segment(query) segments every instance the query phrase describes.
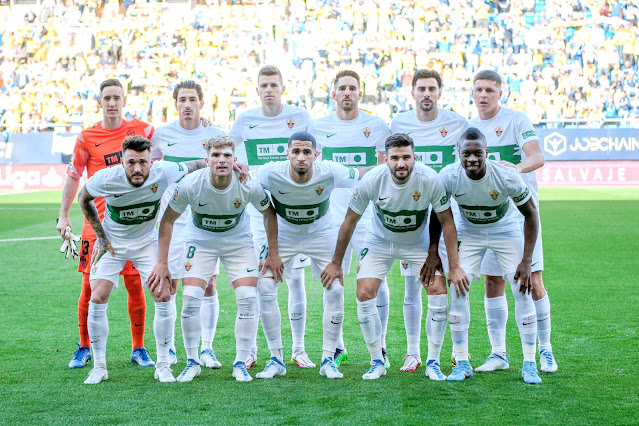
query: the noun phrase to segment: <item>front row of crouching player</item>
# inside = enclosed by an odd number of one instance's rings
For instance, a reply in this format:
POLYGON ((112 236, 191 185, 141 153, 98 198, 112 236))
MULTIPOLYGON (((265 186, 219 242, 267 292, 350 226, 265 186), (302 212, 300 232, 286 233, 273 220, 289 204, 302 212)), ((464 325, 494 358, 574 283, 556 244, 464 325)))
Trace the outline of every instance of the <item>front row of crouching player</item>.
POLYGON ((478 129, 468 128, 458 142, 459 161, 444 168, 439 174, 416 160, 413 140, 402 132, 387 137, 385 144, 385 164, 356 170, 333 162, 316 160, 319 153, 314 136, 304 132, 295 133, 288 140, 287 161, 270 163, 260 168, 253 181, 238 173, 233 140, 223 135, 206 140, 206 160, 179 163, 151 162, 150 143, 144 137, 129 137, 123 144, 123 166, 102 170, 89 180, 79 195, 80 205, 99 239, 92 257, 91 287, 92 291, 88 325, 96 363, 85 383, 96 384, 108 378, 105 360, 108 325, 106 313, 108 296, 117 282, 117 274, 126 260, 133 260, 156 303, 154 327, 158 356, 154 378, 162 382, 176 381, 169 366, 169 349, 173 341, 176 313, 170 300, 172 282, 167 260, 174 221, 190 206, 191 218, 185 230, 182 329, 188 361, 177 381, 191 381, 201 373, 198 350, 201 328, 200 310, 205 289, 219 259, 223 263, 234 290, 238 307, 235 327, 236 347, 233 375, 239 382, 252 380, 245 363, 258 322, 257 307, 272 358, 256 377, 266 379, 287 374, 282 351, 280 311, 277 300, 278 283, 290 273, 293 259, 302 252, 309 257, 323 286, 323 352, 319 374, 335 380, 343 377, 333 358, 344 318, 343 271, 344 254, 359 219, 371 203, 375 212, 366 232, 357 270, 357 315, 372 362, 363 379, 377 379, 386 374, 382 351, 380 318, 376 305, 377 290, 396 258, 405 260, 426 287, 436 286, 443 297, 439 314, 428 324, 429 352, 426 373, 431 380, 461 381, 474 375, 468 359, 469 300, 470 279, 479 279, 479 265, 487 250, 493 250, 516 299, 516 314, 524 356, 522 376, 525 383, 541 383, 535 362, 536 316, 531 294, 531 260, 539 226, 537 209, 519 173, 487 158, 486 138, 478 129), (334 226, 329 207, 331 193, 336 187, 353 190, 351 202, 339 232, 334 226), (447 307, 456 364, 448 378, 441 371, 438 359, 446 328, 447 307), (250 203, 263 215, 267 241, 252 240, 245 207, 250 203), (160 223, 159 240, 153 229, 163 190, 178 180, 177 189, 160 223), (108 213, 100 224, 92 199, 105 196, 108 213), (517 210, 526 218, 522 236, 517 210), (446 306, 447 285, 451 287, 450 306, 446 306), (445 248, 438 247, 442 231, 445 248))

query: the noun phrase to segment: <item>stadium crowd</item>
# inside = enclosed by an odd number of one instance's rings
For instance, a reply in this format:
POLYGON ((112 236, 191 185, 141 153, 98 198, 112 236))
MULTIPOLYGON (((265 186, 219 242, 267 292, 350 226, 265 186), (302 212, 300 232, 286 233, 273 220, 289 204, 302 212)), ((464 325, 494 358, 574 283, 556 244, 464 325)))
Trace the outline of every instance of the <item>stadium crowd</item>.
POLYGON ((349 67, 363 76, 363 108, 389 121, 394 114, 413 107, 410 92, 414 69, 428 68, 440 72, 445 82, 441 105, 468 118, 474 113, 470 91, 472 75, 481 68, 493 68, 506 78, 502 105, 525 112, 535 124, 602 126, 606 118, 615 125, 639 126, 639 97, 637 28, 639 24, 639 0, 560 0, 377 0, 259 2, 244 5, 208 0, 187 11, 187 5, 110 0, 42 0, 41 7, 18 13, 3 0, 0 6, 0 18, 6 23, 0 31, 0 131, 35 131, 48 127, 42 123, 68 124, 74 131, 100 120, 96 88, 106 78, 118 78, 129 84, 125 115, 158 124, 175 120, 177 112, 171 105, 171 90, 177 82, 192 78, 199 82, 208 96, 202 114, 226 129, 240 112, 257 105, 255 71, 262 63, 277 64, 286 78, 286 102, 308 108, 313 116, 323 116, 330 107, 329 85, 338 69, 349 67))

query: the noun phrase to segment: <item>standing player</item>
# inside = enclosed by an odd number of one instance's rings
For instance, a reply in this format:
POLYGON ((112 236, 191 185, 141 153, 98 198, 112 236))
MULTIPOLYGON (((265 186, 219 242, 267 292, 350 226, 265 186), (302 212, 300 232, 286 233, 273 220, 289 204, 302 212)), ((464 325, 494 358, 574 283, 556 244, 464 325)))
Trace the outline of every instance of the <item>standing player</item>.
POLYGON ((200 360, 198 356, 198 347, 202 325, 200 315, 201 306, 207 284, 215 270, 219 259, 223 262, 235 293, 238 309, 235 326, 236 342, 236 356, 233 366, 233 376, 239 381, 251 381, 252 377, 248 374, 245 363, 257 326, 256 308, 258 265, 255 255, 248 220, 244 213, 246 205, 250 203, 263 215, 269 245, 272 249, 263 270, 270 269, 276 281, 281 281, 282 263, 278 256, 277 223, 275 212, 264 189, 255 180, 242 184, 232 171, 235 161, 233 140, 226 136, 217 136, 206 141, 207 161, 209 168, 197 172, 181 181, 177 186, 160 224, 158 260, 150 280, 151 286, 169 276, 168 255, 175 221, 190 206, 193 216, 186 225, 185 234, 186 249, 182 257, 183 281, 183 308, 181 313, 183 337, 188 359, 186 367, 177 380, 181 382, 191 381, 200 374, 200 360))
POLYGON ((375 300, 380 283, 396 259, 405 259, 418 277, 423 265, 425 282, 430 284, 434 272, 426 264, 429 248, 428 232, 426 228, 427 217, 431 204, 439 219, 443 230, 445 242, 450 254, 449 259, 450 268, 449 281, 459 288, 468 288, 468 281, 458 262, 456 247, 457 236, 448 198, 436 172, 421 163, 417 163, 412 139, 407 134, 393 134, 385 141, 386 165, 379 165, 363 178, 352 197, 344 222, 340 230, 336 249, 332 260, 322 274, 322 280, 325 285, 336 279, 344 280, 341 264, 346 249, 356 225, 371 201, 374 205, 375 215, 366 235, 363 248, 359 257, 357 280, 357 295, 358 317, 364 338, 371 355, 371 369, 362 377, 367 380, 376 379, 386 374, 381 349, 381 326, 375 300))
MULTIPOLYGON (((309 131, 318 141, 318 149, 322 149, 322 159, 337 162, 348 167, 360 167, 373 166, 383 162, 384 142, 390 134, 389 126, 381 119, 358 109, 362 94, 359 75, 355 71, 344 70, 337 73, 333 85, 332 97, 336 106, 335 112, 313 121, 309 127, 309 131)), ((349 189, 336 188, 331 194, 331 207, 333 219, 338 229, 345 216, 352 193, 349 189)), ((389 309, 388 285, 385 278, 378 293, 377 301, 382 327, 382 350, 385 362, 388 364, 385 341, 389 309)), ((361 250, 366 226, 372 216, 372 211, 369 207, 365 214, 365 219, 356 230, 345 255, 344 271, 349 272, 353 249, 358 255, 361 250)), ((341 333, 333 360, 338 368, 348 356, 341 333)))
MULTIPOLYGON (((456 143, 461 135, 468 127, 467 121, 457 113, 438 108, 438 101, 441 96, 442 82, 440 74, 433 70, 417 70, 412 81, 412 95, 415 101, 415 109, 396 115, 391 124, 391 132, 410 134, 414 142, 417 161, 425 164, 438 172, 444 167, 455 162, 456 143)), ((444 380, 439 367, 441 347, 444 339, 447 321, 447 290, 444 276, 436 276, 432 285, 427 286, 428 308, 425 328, 427 333, 428 342, 427 375, 433 380, 444 380)), ((407 338, 407 354, 401 371, 414 371, 421 365, 420 346, 422 307, 421 284, 406 262, 402 262, 401 274, 405 276, 404 320, 407 338)), ((441 257, 444 270, 448 270, 447 257, 443 238, 439 245, 440 254, 432 253, 441 257)), ((456 203, 451 202, 451 209, 456 220, 459 213, 456 203)))
MULTIPOLYGON (((473 81, 473 99, 478 111, 479 116, 471 120, 470 124, 478 129, 485 135, 491 158, 520 172, 531 192, 535 205, 539 207, 537 183, 535 170, 543 166, 544 159, 535 130, 531 122, 524 113, 500 107, 499 103, 502 93, 501 88, 502 80, 497 72, 486 70, 475 74, 473 81)), ((488 332, 492 347, 492 351, 486 362, 475 371, 483 372, 509 368, 506 355, 505 334, 508 311, 505 295, 505 283, 502 278, 502 272, 493 255, 489 255, 483 263, 481 272, 485 274, 486 290, 485 306, 488 332)), ((537 318, 541 372, 555 372, 557 368, 550 340, 551 329, 550 302, 542 280, 543 262, 543 252, 540 225, 532 260, 532 269, 533 297, 537 318)), ((519 222, 523 226, 522 217, 519 222)))
MULTIPOLYGON (((289 138, 293 133, 307 130, 311 117, 306 109, 282 104, 281 98, 285 89, 282 76, 278 68, 268 65, 261 68, 258 73, 258 86, 256 90, 261 102, 261 106, 241 113, 234 123, 229 135, 235 141, 238 159, 248 162, 250 169, 255 169, 269 162, 286 160, 286 151, 289 138)), ((300 255, 294 262, 293 268, 286 279, 289 290, 289 313, 293 343, 293 352, 292 361, 301 368, 313 368, 317 366, 310 361, 304 347, 304 336, 306 316, 306 297, 304 285, 304 266, 310 265, 307 255, 300 255)), ((261 216, 249 205, 248 210, 254 241, 264 241, 265 237, 261 216)), ((251 368, 257 361, 257 347, 254 341, 247 363, 247 368, 251 368)))
MULTIPOLYGON (((77 138, 72 159, 68 168, 62 199, 57 228, 63 238, 66 227, 73 228, 68 214, 78 189, 80 179, 86 169, 90 179, 98 170, 121 164, 121 142, 128 136, 135 135, 151 137, 153 133, 153 127, 136 119, 124 121, 122 114, 126 99, 121 83, 115 79, 108 79, 101 83, 98 104, 102 111, 102 121, 81 132, 77 138)), ((81 293, 78 302, 78 314, 80 338, 79 346, 69 364, 69 368, 82 368, 91 358, 90 341, 87 329, 87 318, 91 293, 89 275, 91 266, 89 262, 96 236, 86 218, 82 230, 82 244, 78 271, 83 273, 81 293)), ((146 303, 138 272, 133 266, 131 262, 127 262, 121 273, 128 293, 128 309, 130 318, 132 342, 131 360, 142 366, 153 366, 154 362, 148 357, 148 352, 144 347, 144 339, 146 303)), ((98 198, 95 202, 100 218, 104 215, 105 204, 103 198, 98 198)))
MULTIPOLYGON (((190 79, 177 84, 173 92, 174 104, 178 112, 178 120, 168 125, 157 128, 151 139, 153 145, 152 154, 154 160, 159 159, 176 162, 205 158, 206 152, 202 143, 212 137, 225 134, 222 130, 212 126, 204 126, 200 118, 200 112, 204 104, 204 95, 201 86, 190 79)), ((219 312, 219 302, 215 286, 216 276, 219 272, 219 266, 216 266, 215 272, 207 286, 202 303, 204 307, 201 312, 202 326, 202 344, 200 358, 203 364, 209 368, 222 368, 221 364, 217 359, 212 348, 219 312)), ((175 309, 177 285, 177 280, 183 278, 184 272, 183 265, 184 229, 191 213, 188 212, 176 220, 169 250, 169 267, 173 281, 171 300, 175 309)), ((171 185, 163 196, 160 215, 161 217, 174 193, 175 185, 171 185)), ((171 364, 178 363, 174 347, 170 349, 171 364)))
MULTIPOLYGON (((319 271, 323 270, 329 262, 335 246, 336 234, 330 211, 330 195, 334 188, 353 188, 357 178, 357 171, 334 162, 314 161, 318 155, 315 138, 307 132, 299 132, 290 136, 287 153, 288 161, 270 163, 261 167, 256 177, 264 188, 269 190, 278 216, 279 242, 279 253, 283 263, 285 275, 290 271, 293 259, 303 252, 311 258, 314 277, 319 278, 319 271)), ((286 375, 286 368, 283 362, 281 334, 281 316, 277 299, 278 286, 273 279, 261 277, 258 287, 262 326, 272 355, 263 372, 257 374, 257 378, 270 378, 286 375)), ((320 374, 331 379, 343 378, 334 362, 333 357, 342 326, 344 304, 343 295, 343 284, 336 280, 324 281, 323 309, 323 350, 320 374)), ((263 245, 260 260, 268 257, 269 247, 263 245)), ((360 175, 366 169, 360 169, 360 175)))
MULTIPOLYGON (((509 280, 515 300, 515 312, 521 339, 524 358, 522 373, 524 382, 532 384, 540 383, 535 360, 535 351, 537 324, 531 293, 531 261, 538 230, 538 214, 530 192, 519 173, 512 169, 486 158, 488 152, 484 135, 477 128, 470 128, 460 137, 459 152, 460 161, 444 168, 440 175, 448 196, 455 198, 459 206, 461 219, 458 223, 459 257, 461 266, 475 280, 479 279, 480 264, 487 250, 492 250, 505 279, 509 280), (511 205, 511 199, 525 218, 523 236, 516 210, 511 205)), ((468 360, 468 332, 470 320, 469 298, 467 292, 451 292, 449 320, 456 364, 447 380, 460 381, 473 376, 473 372, 468 360)))
MULTIPOLYGON (((109 332, 107 313, 109 295, 113 289, 117 289, 118 273, 127 261, 132 261, 138 269, 145 284, 153 268, 157 254, 157 234, 154 227, 162 196, 167 187, 183 177, 187 173, 207 165, 204 161, 183 163, 157 162, 151 165, 151 141, 141 136, 126 137, 122 145, 122 157, 123 167, 116 167, 100 170, 82 188, 78 197, 81 208, 97 237, 91 260, 90 282, 92 291, 87 323, 96 362, 84 384, 96 384, 109 378, 106 366, 106 345, 109 332), (106 208, 104 220, 100 222, 94 201, 98 197, 104 197, 106 208)), ((161 382, 174 382, 169 365, 169 348, 174 337, 172 305, 170 301, 170 281, 149 287, 155 303, 154 330, 158 360, 154 377, 161 382)))

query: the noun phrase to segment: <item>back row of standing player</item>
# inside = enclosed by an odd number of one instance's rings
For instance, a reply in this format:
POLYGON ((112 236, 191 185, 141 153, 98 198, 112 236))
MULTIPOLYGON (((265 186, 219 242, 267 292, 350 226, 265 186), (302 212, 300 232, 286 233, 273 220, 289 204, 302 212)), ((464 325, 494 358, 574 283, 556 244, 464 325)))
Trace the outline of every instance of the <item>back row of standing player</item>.
MULTIPOLYGON (((307 130, 317 139, 317 150, 322 152, 322 157, 351 167, 370 166, 383 161, 384 142, 391 133, 406 133, 414 140, 417 160, 428 165, 436 171, 455 161, 455 145, 469 125, 462 117, 452 112, 437 109, 437 101, 441 92, 441 78, 436 72, 425 70, 416 71, 412 91, 416 104, 416 109, 396 115, 390 129, 383 121, 357 109, 361 95, 359 78, 355 72, 343 71, 336 76, 332 93, 337 111, 313 122, 306 110, 282 104, 281 99, 284 89, 281 76, 275 67, 265 67, 260 70, 257 91, 263 106, 240 115, 230 134, 238 147, 238 156, 253 166, 261 166, 270 161, 286 159, 288 136, 301 130, 307 130)), ((543 164, 543 159, 533 127, 525 115, 499 107, 501 80, 495 72, 482 72, 475 77, 474 98, 480 115, 472 125, 481 129, 487 138, 491 153, 504 164, 522 173, 536 203, 536 183, 532 171, 543 164)), ((165 159, 176 161, 202 157, 201 140, 221 132, 199 123, 199 111, 203 102, 201 90, 197 85, 184 84, 174 94, 181 121, 160 129, 153 136, 156 157, 159 149, 165 159)), ((482 266, 482 272, 488 274, 486 308, 489 334, 493 350, 486 363, 475 371, 486 371, 508 368, 505 350, 505 326, 508 313, 504 295, 505 283, 498 263, 494 259, 482 266)), ((428 288, 427 331, 429 342, 427 373, 433 379, 443 378, 439 369, 439 350, 446 324, 447 296, 446 281, 439 275, 428 288)), ((421 363, 419 344, 421 324, 421 285, 408 266, 415 261, 402 263, 402 273, 407 276, 404 310, 408 345, 406 361, 401 371, 416 370, 421 363)), ((549 371, 556 369, 549 340, 550 326, 548 299, 541 280, 541 242, 539 237, 533 260, 533 296, 537 313, 542 370, 549 371)), ((293 335, 294 360, 299 367, 314 367, 304 350, 303 341, 306 304, 302 278, 301 290, 292 288, 290 294, 289 311, 293 335)), ((379 292, 371 291, 369 299, 358 293, 358 302, 374 301, 376 313, 380 319, 380 355, 372 357, 387 362, 385 351, 385 333, 388 316, 388 289, 383 283, 379 292)), ((213 353, 214 365, 204 357, 210 353, 216 322, 215 309, 206 309, 202 309, 203 341, 201 360, 206 366, 220 366, 213 353)), ((333 215, 339 226, 344 217, 351 191, 337 189, 331 194, 333 215)), ((282 374, 283 361, 280 349, 274 352, 267 335, 273 357, 261 375, 267 377, 282 374)), ((362 258, 362 240, 365 233, 363 228, 355 231, 351 245, 362 258)), ((333 358, 337 363, 347 355, 340 332, 333 358)), ((184 268, 178 255, 173 278, 179 278, 184 268)), ((249 368, 255 358, 253 351, 246 362, 249 368)), ((209 287, 209 298, 216 297, 214 288, 209 287)), ((466 354, 455 354, 461 362, 466 354)))

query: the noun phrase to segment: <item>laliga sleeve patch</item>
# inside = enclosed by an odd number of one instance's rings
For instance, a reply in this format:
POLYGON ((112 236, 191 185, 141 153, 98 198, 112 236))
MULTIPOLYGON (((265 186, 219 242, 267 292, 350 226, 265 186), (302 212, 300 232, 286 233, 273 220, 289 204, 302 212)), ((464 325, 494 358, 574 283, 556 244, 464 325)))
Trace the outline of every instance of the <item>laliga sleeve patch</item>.
POLYGON ((179 190, 177 187, 174 192, 173 199, 174 202, 177 201, 177 200, 179 196, 179 190))

